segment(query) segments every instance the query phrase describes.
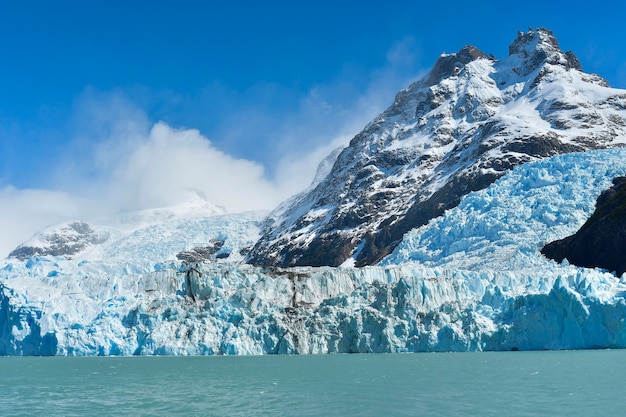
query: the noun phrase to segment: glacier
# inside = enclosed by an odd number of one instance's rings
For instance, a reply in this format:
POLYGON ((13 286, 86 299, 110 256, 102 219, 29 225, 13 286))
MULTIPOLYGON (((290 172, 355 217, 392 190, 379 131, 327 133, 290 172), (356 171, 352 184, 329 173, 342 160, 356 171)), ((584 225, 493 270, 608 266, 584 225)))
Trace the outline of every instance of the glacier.
MULTIPOLYGON (((573 234, 592 213, 597 196, 611 185, 612 177, 626 175, 626 149, 616 149, 567 154, 520 165, 483 190, 467 194, 459 205, 421 227, 410 231, 395 251, 376 266, 267 268, 243 264, 241 254, 257 240, 262 213, 227 214, 198 210, 161 211, 137 214, 115 224, 91 224, 95 232, 108 238, 69 256, 34 256, 24 259, 10 257, 0 262, 0 355, 180 355, 447 351, 626 348, 626 276, 617 277, 609 271, 582 268, 545 259, 538 251, 546 242, 573 234), (229 256, 209 262, 189 263, 176 259, 176 253, 205 245, 218 237, 229 256)), ((35 237, 31 245, 42 243, 35 237)))

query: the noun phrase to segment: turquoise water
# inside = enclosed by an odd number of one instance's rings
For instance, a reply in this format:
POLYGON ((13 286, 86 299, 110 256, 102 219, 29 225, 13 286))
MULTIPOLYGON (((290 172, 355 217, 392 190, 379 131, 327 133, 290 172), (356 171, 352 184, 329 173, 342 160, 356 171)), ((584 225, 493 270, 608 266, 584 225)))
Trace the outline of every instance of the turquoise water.
POLYGON ((228 357, 134 357, 130 358, 0 357, 0 416, 107 416, 111 415, 162 416, 434 416, 609 416, 625 415, 626 351, 599 351, 476 353, 447 353, 228 357))

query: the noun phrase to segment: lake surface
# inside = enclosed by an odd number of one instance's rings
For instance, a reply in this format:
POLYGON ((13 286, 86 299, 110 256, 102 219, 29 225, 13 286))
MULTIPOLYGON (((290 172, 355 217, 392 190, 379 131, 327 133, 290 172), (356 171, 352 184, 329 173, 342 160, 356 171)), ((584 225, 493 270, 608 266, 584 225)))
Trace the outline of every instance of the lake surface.
POLYGON ((592 416, 625 415, 626 350, 604 350, 600 351, 439 353, 230 357, 109 357, 87 358, 55 357, 0 357, 0 416, 107 416, 111 415, 162 416, 180 415, 191 416, 592 416))

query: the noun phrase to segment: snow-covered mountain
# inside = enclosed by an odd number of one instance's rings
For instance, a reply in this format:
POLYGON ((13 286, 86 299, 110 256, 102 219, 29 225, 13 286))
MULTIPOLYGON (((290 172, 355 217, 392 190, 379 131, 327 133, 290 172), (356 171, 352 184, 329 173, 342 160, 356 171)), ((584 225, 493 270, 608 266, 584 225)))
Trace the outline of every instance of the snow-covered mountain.
POLYGON ((558 154, 626 145, 626 91, 612 88, 599 76, 584 73, 573 53, 561 51, 555 38, 550 30, 538 29, 520 34, 510 46, 508 58, 499 61, 471 46, 464 47, 457 54, 443 54, 426 77, 398 93, 393 104, 359 133, 338 157, 331 171, 316 187, 301 194, 272 213, 264 224, 262 236, 248 258, 252 264, 269 266, 374 265, 393 251, 406 233, 458 205, 462 197, 472 191, 483 189, 514 166, 558 154))

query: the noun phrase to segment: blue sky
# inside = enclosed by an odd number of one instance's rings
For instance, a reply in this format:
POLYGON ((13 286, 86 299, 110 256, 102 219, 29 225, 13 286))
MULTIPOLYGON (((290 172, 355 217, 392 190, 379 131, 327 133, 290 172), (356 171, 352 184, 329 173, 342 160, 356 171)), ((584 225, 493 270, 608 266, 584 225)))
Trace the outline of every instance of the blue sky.
POLYGON ((0 0, 0 220, 6 234, 0 250, 24 239, 38 228, 67 216, 76 217, 176 203, 191 189, 202 191, 208 199, 231 210, 270 208, 278 201, 303 188, 310 181, 318 161, 333 148, 345 143, 379 112, 392 102, 395 92, 422 76, 442 52, 455 52, 468 43, 503 59, 518 30, 544 26, 553 30, 563 50, 574 50, 586 71, 600 74, 616 87, 626 88, 626 47, 623 35, 624 5, 603 6, 591 3, 528 1, 509 4, 500 2, 340 1, 295 2, 291 1, 33 1, 13 2, 0 0))

